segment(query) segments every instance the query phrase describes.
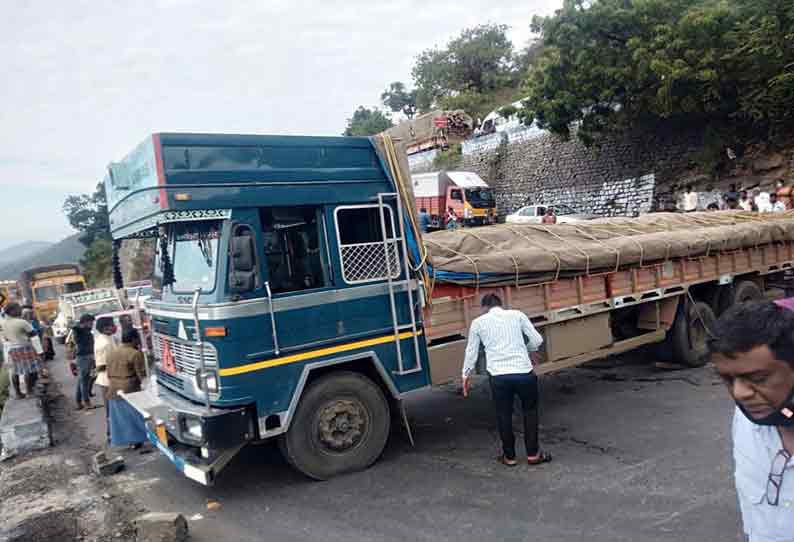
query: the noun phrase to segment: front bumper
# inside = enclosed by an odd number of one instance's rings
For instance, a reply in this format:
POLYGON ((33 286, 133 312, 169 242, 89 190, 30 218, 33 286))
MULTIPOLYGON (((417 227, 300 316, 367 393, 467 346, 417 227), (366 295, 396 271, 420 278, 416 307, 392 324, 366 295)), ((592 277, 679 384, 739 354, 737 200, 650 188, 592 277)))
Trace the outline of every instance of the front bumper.
POLYGON ((252 411, 246 407, 223 409, 205 407, 188 401, 170 391, 160 388, 119 395, 143 416, 146 424, 148 438, 172 463, 175 467, 187 477, 204 485, 212 485, 217 475, 240 450, 248 442, 254 438, 254 424, 252 411), (194 428, 198 423, 201 428, 200 437, 188 430, 188 419, 194 428))

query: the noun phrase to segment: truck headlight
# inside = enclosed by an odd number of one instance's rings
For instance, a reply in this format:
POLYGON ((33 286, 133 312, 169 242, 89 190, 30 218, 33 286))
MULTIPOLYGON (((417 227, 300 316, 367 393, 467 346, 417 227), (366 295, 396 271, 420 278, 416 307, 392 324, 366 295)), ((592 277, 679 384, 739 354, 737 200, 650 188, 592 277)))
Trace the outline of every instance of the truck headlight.
POLYGON ((204 381, 206 386, 206 390, 210 392, 217 393, 219 388, 218 383, 218 377, 216 371, 205 371, 204 375, 204 381))
POLYGON ((203 425, 201 420, 202 419, 190 416, 186 416, 182 418, 183 432, 192 438, 196 440, 203 440, 203 425))
POLYGON ((470 208, 466 207, 465 209, 464 207, 464 218, 468 219, 472 217, 472 212, 470 208))

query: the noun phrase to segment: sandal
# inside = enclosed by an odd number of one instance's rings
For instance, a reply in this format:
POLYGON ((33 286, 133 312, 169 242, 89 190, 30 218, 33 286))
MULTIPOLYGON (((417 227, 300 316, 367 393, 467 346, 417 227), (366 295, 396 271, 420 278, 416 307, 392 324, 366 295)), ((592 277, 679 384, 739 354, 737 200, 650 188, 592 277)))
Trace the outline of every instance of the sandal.
POLYGON ((496 458, 498 462, 505 466, 509 467, 513 467, 517 466, 517 461, 514 459, 508 459, 505 455, 501 455, 496 458))
POLYGON ((532 459, 528 458, 527 461, 530 466, 535 466, 540 465, 544 463, 548 463, 552 461, 552 455, 548 452, 542 451, 538 453, 537 459, 532 459))

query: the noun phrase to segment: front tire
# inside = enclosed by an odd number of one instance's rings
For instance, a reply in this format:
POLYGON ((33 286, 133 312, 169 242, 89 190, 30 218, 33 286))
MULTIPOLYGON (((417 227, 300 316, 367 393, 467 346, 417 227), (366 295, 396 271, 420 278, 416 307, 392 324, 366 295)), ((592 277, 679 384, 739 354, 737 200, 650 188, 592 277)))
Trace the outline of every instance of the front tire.
POLYGON ((336 475, 363 470, 373 464, 383 452, 389 435, 391 422, 388 402, 380 388, 364 375, 352 372, 339 372, 325 375, 312 383, 301 398, 289 429, 280 441, 280 446, 287 461, 295 468, 306 475, 317 480, 326 480, 336 475))

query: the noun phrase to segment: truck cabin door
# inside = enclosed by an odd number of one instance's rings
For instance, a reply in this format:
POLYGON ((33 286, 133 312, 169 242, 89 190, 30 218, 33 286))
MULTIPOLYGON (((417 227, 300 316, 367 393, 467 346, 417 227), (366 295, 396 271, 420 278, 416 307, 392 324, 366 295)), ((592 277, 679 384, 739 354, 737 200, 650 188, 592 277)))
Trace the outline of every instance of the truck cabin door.
POLYGON ((266 315, 269 321, 267 329, 272 330, 273 350, 286 351, 299 349, 309 344, 331 339, 337 336, 338 311, 333 299, 334 282, 331 268, 327 226, 323 206, 263 207, 259 213, 263 232, 264 254, 264 275, 273 312, 266 315))
MULTIPOLYGON (((448 207, 451 207, 459 218, 463 218, 465 205, 464 204, 464 198, 463 189, 456 187, 449 187, 447 200, 448 202, 448 207)), ((446 215, 447 209, 444 209, 444 215, 446 215)))

